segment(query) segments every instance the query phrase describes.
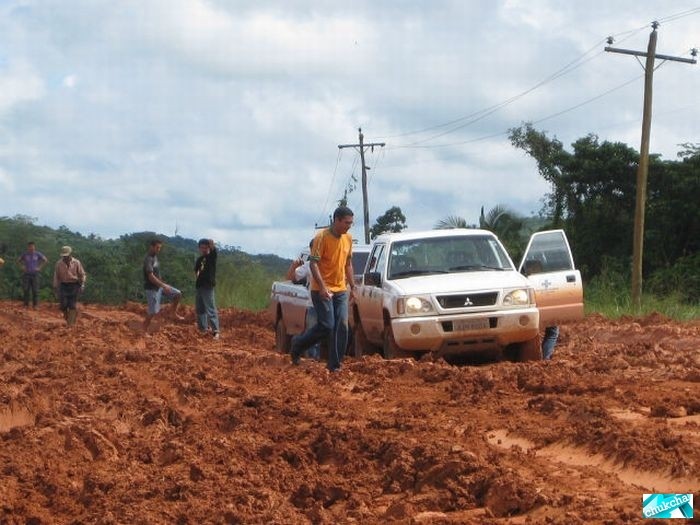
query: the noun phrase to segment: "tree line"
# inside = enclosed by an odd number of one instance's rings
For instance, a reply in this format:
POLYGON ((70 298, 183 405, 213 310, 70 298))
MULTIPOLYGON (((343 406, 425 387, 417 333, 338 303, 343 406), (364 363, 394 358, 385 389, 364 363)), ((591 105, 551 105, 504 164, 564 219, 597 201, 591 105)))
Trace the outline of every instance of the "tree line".
MULTIPOLYGON (((482 206, 478 224, 470 224, 460 215, 445 216, 435 224, 435 228, 480 228, 490 230, 497 234, 515 261, 519 259, 532 232, 561 227, 566 231, 577 265, 586 281, 604 280, 628 283, 630 278, 636 187, 636 175, 640 154, 624 143, 599 140, 595 134, 590 134, 575 141, 569 150, 555 137, 526 124, 509 131, 510 142, 535 160, 538 172, 550 185, 550 191, 543 197, 541 210, 531 217, 521 216, 503 205, 497 205, 486 212, 482 206)), ((682 143, 676 160, 662 160, 659 155, 650 155, 644 249, 644 270, 645 290, 658 295, 676 294, 685 302, 697 304, 700 289, 700 144, 682 143)), ((386 231, 400 231, 406 227, 406 220, 400 208, 392 207, 379 217, 372 230, 373 238, 386 231)))
MULTIPOLYGON (((165 242, 160 258, 162 273, 166 280, 182 290, 186 300, 194 297, 194 262, 198 254, 196 240, 176 236, 170 237, 150 232, 142 232, 123 235, 117 239, 103 239, 94 234, 84 235, 62 226, 57 229, 37 225, 35 218, 19 215, 12 217, 0 217, 0 253, 6 262, 0 273, 0 299, 17 299, 21 297, 21 270, 15 261, 25 251, 27 242, 34 241, 38 250, 48 258, 49 264, 42 272, 40 286, 40 300, 53 300, 52 280, 53 268, 62 245, 70 245, 76 258, 80 259, 88 275, 87 285, 81 301, 114 304, 144 300, 142 265, 149 241, 155 237, 165 242)), ((250 255, 235 247, 220 246, 217 268, 217 302, 222 307, 233 306, 250 309, 261 309, 266 307, 271 282, 286 271, 289 261, 274 255, 250 255)))

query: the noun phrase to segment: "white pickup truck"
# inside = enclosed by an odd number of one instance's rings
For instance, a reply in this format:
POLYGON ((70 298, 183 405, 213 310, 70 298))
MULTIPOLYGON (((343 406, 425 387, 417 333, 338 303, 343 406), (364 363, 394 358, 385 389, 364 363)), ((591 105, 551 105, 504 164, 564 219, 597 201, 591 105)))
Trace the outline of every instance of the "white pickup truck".
MULTIPOLYGON (((292 336, 302 333, 314 318, 313 307, 307 286, 287 281, 277 281, 272 284, 270 304, 269 309, 275 329, 276 350, 282 353, 288 353, 290 349, 292 336)), ((352 250, 352 262, 356 285, 360 282, 362 274, 370 249, 369 245, 354 244, 352 250)), ((300 257, 305 263, 308 259, 309 251, 307 249, 302 251, 300 257)))
POLYGON ((382 235, 374 241, 361 282, 357 288, 351 314, 354 331, 353 345, 355 357, 381 348, 386 358, 410 356, 430 352, 443 356, 478 353, 492 353, 512 359, 528 360, 541 358, 539 329, 564 321, 583 317, 583 297, 580 273, 575 269, 568 241, 562 229, 533 234, 520 267, 527 277, 517 270, 498 238, 489 231, 473 229, 452 229, 382 235))

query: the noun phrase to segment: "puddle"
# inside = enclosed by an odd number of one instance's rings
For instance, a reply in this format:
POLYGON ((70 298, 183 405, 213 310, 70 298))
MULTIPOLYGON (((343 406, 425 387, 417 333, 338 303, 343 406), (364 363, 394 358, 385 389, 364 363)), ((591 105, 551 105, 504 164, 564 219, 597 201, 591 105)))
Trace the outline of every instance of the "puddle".
POLYGON ((612 417, 622 420, 629 421, 639 421, 644 420, 648 418, 649 414, 644 414, 626 409, 613 409, 608 411, 612 417))
MULTIPOLYGON (((658 473, 628 468, 607 458, 601 454, 590 454, 584 448, 560 444, 553 444, 533 451, 536 457, 545 458, 576 467, 593 467, 615 475, 623 482, 653 492, 676 493, 692 486, 700 486, 700 478, 673 477, 666 473, 658 473)), ((519 447, 524 451, 529 451, 535 448, 536 444, 530 440, 509 434, 505 428, 487 432, 486 440, 493 445, 508 450, 513 446, 519 447)))
POLYGON ((684 425, 690 423, 694 423, 700 425, 700 414, 693 414, 695 415, 686 416, 675 418, 670 418, 667 420, 669 424, 676 425, 684 425))
POLYGON ((535 443, 527 439, 511 435, 508 435, 508 431, 504 429, 499 429, 487 433, 487 441, 491 444, 505 449, 509 449, 514 446, 520 447, 525 453, 536 446, 535 443))
POLYGON ((6 432, 14 428, 25 426, 34 425, 35 421, 35 417, 32 413, 25 409, 21 408, 15 409, 8 408, 0 410, 0 432, 6 432))

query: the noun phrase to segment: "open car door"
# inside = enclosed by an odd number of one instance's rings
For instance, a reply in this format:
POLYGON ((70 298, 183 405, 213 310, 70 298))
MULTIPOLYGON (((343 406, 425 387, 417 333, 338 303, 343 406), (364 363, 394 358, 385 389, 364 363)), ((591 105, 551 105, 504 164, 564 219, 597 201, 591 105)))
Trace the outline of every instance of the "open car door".
POLYGON ((536 233, 532 235, 520 265, 519 271, 527 277, 535 289, 536 301, 540 314, 540 327, 557 325, 564 322, 583 318, 583 293, 580 272, 576 270, 568 241, 563 230, 552 230, 536 233))

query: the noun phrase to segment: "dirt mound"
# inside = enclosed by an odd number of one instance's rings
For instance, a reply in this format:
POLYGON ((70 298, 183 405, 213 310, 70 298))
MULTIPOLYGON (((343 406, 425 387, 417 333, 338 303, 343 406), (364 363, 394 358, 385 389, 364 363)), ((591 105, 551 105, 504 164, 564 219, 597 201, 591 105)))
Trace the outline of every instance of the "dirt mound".
POLYGON ((0 523, 518 523, 619 523, 639 520, 643 492, 689 492, 700 486, 700 323, 678 324, 658 315, 612 322, 597 315, 563 328, 553 362, 508 363, 455 367, 442 362, 386 361, 376 356, 347 360, 342 372, 330 376, 321 364, 306 360, 296 368, 274 350, 274 336, 266 315, 235 310, 221 311, 222 337, 219 342, 195 332, 193 311, 181 323, 159 321, 149 338, 138 332, 143 307, 132 303, 124 308, 86 307, 75 328, 69 330, 51 304, 27 311, 16 303, 1 303, 0 320, 0 523))

